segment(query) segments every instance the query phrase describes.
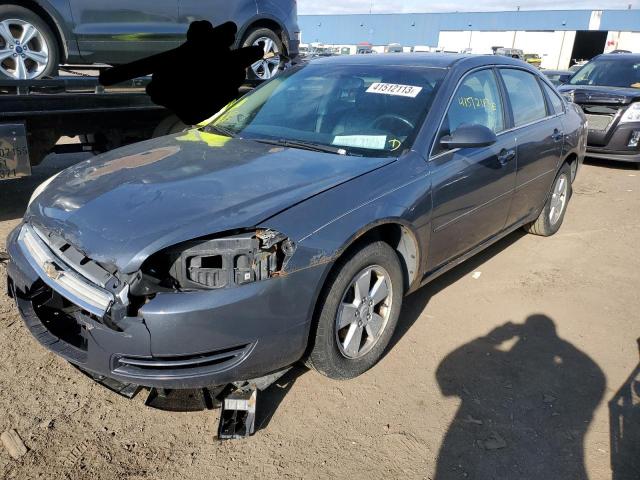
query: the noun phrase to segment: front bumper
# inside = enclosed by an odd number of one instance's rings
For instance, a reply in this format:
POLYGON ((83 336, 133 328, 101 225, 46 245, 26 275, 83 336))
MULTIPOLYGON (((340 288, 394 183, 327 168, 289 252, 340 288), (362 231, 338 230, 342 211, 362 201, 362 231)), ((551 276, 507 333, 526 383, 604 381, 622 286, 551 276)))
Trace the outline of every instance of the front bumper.
POLYGON ((173 388, 196 388, 217 385, 261 376, 287 366, 300 359, 306 348, 313 310, 326 266, 307 268, 291 274, 233 288, 193 292, 160 293, 144 305, 135 317, 124 317, 115 328, 103 319, 81 308, 69 314, 56 310, 54 305, 75 306, 41 276, 18 243, 19 227, 8 236, 7 247, 11 259, 8 265, 8 286, 27 327, 42 345, 85 370, 123 382, 152 387, 173 388))
POLYGON ((640 122, 633 122, 620 124, 615 122, 607 132, 593 131, 589 132, 587 151, 587 157, 628 162, 640 162, 640 146, 632 147, 627 146, 631 137, 635 131, 640 131, 640 122))

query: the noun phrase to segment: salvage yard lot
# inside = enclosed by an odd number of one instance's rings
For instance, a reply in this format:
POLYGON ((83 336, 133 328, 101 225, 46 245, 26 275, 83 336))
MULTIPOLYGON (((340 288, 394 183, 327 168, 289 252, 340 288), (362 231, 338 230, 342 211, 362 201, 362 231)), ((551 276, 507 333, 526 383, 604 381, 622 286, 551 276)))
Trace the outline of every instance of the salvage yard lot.
MULTIPOLYGON (((258 398, 258 432, 246 441, 216 441, 218 412, 168 413, 144 407, 144 393, 129 402, 89 380, 57 356, 44 350, 28 333, 6 292, 6 270, 0 266, 0 432, 14 428, 30 451, 17 461, 0 448, 0 472, 5 479, 66 478, 118 479, 211 478, 458 478, 578 478, 611 479, 609 402, 639 362, 636 338, 640 337, 640 171, 620 164, 588 163, 579 173, 563 227, 554 237, 546 238, 516 232, 406 299, 392 347, 379 364, 359 378, 339 383, 297 367, 258 398)), ((0 184, 0 252, 9 230, 18 224, 33 187, 57 170, 83 157, 51 156, 27 179, 0 184)))

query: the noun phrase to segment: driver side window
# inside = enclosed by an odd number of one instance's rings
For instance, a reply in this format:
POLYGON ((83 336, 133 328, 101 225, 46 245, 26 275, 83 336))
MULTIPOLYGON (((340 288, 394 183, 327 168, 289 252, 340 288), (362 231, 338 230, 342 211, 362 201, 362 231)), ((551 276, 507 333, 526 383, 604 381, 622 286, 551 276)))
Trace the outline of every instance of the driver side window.
POLYGON ((434 154, 440 153, 445 150, 440 146, 439 141, 443 136, 452 134, 458 128, 463 125, 471 125, 476 124, 486 126, 496 134, 504 130, 504 123, 503 107, 499 90, 493 70, 487 69, 474 72, 466 76, 454 94, 438 136, 438 143, 434 149, 434 154))

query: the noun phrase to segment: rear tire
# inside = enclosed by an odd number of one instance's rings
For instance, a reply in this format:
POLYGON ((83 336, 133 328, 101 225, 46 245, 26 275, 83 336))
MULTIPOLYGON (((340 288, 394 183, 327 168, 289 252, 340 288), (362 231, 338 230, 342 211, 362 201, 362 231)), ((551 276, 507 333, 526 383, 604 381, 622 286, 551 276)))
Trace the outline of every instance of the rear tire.
POLYGON ((0 10, 0 27, 5 26, 0 31, 0 50, 9 50, 13 52, 10 56, 0 61, 0 78, 19 79, 33 79, 57 75, 60 59, 60 51, 56 37, 45 21, 32 11, 16 5, 1 5, 0 10), (24 45, 20 44, 20 37, 27 31, 34 32, 29 40, 24 45))
POLYGON ((243 43, 243 47, 255 45, 262 41, 265 43, 265 55, 272 53, 276 56, 266 60, 260 60, 252 65, 247 70, 247 78, 250 80, 264 81, 274 77, 280 72, 280 54, 286 54, 283 42, 277 33, 267 28, 256 28, 249 31, 243 43))
POLYGON ((311 336, 311 349, 305 364, 328 377, 335 379, 347 379, 355 377, 370 369, 380 358, 388 346, 396 327, 403 297, 403 279, 401 266, 396 252, 385 242, 374 242, 363 247, 340 261, 328 279, 323 294, 320 299, 315 328, 311 336))
POLYGON ((565 163, 561 168, 556 177, 553 183, 551 192, 538 218, 533 222, 525 226, 525 230, 530 233, 542 236, 548 236, 552 235, 558 231, 562 223, 570 199, 572 194, 572 174, 570 165, 565 163))

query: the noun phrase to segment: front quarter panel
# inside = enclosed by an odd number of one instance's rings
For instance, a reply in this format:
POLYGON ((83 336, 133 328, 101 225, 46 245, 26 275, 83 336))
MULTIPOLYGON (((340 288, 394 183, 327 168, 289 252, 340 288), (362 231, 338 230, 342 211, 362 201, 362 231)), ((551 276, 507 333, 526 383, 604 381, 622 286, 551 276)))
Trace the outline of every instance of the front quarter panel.
POLYGON ((573 103, 567 103, 567 110, 562 119, 565 136, 565 158, 574 153, 578 158, 580 165, 586 153, 587 138, 588 132, 586 122, 586 118, 580 107, 573 103))
POLYGON ((264 222, 262 226, 275 229, 297 240, 297 250, 285 267, 284 274, 321 265, 327 265, 325 276, 332 264, 348 246, 372 228, 385 223, 394 223, 403 225, 411 232, 417 244, 418 268, 410 274, 417 280, 424 267, 426 247, 429 238, 431 206, 429 167, 421 156, 412 152, 397 161, 345 183, 295 206, 264 222))

